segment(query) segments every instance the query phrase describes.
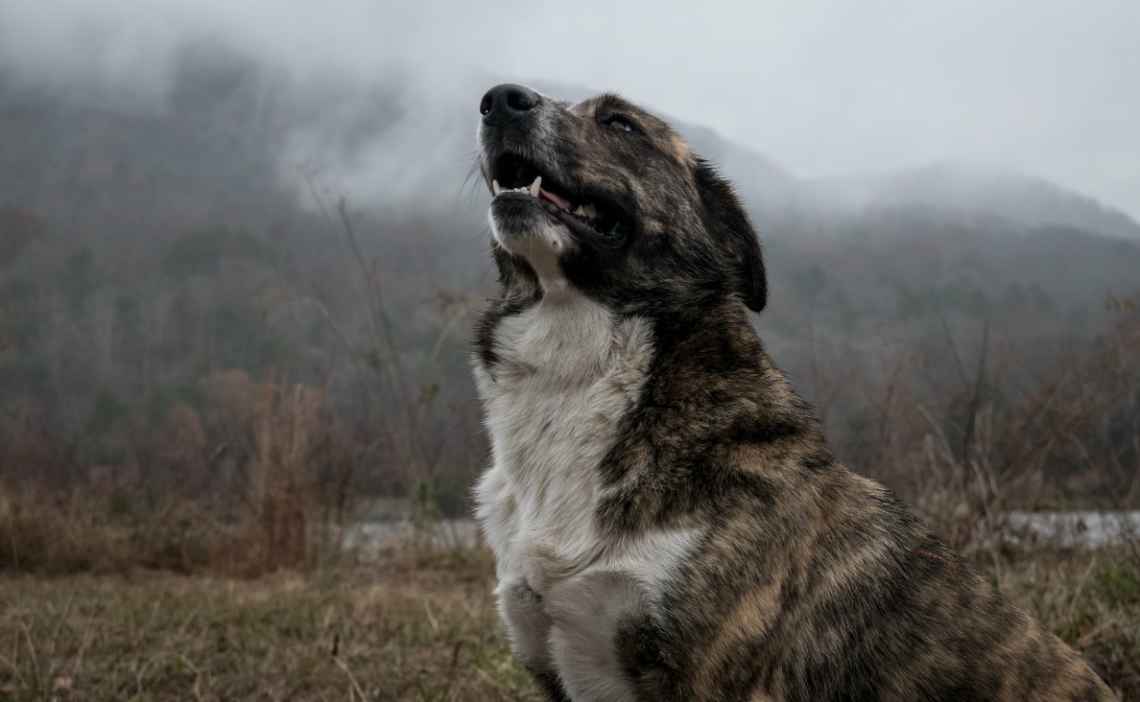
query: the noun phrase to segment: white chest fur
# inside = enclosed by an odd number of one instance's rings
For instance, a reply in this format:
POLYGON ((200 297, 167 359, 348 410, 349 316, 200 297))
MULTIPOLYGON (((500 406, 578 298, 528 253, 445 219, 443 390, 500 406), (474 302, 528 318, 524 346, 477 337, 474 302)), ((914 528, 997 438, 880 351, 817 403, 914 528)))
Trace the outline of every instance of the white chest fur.
POLYGON ((481 368, 476 373, 492 444, 493 463, 477 488, 478 515, 497 560, 500 578, 523 572, 528 554, 540 548, 564 561, 577 562, 599 548, 593 519, 601 488, 597 468, 614 441, 621 417, 635 405, 652 359, 652 339, 647 322, 637 319, 615 320, 608 310, 580 295, 570 295, 556 299, 548 298, 529 310, 504 320, 496 331, 496 350, 501 360, 491 379, 481 368))
POLYGON ((636 405, 653 356, 652 335, 648 321, 636 318, 617 320, 605 307, 574 293, 536 306, 502 321, 496 332, 496 352, 500 359, 492 377, 479 367, 475 376, 485 405, 486 423, 491 438, 493 462, 476 487, 477 515, 496 558, 499 581, 534 573, 531 559, 538 552, 570 566, 629 571, 652 593, 693 544, 697 535, 691 530, 674 530, 644 534, 619 545, 602 543, 594 522, 597 505, 603 495, 598 466, 615 441, 621 418, 636 405))
POLYGON ((692 529, 657 531, 609 544, 595 524, 598 502, 604 495, 598 466, 614 444, 623 416, 636 406, 653 357, 651 326, 643 319, 616 319, 607 309, 574 292, 564 295, 547 295, 541 304, 501 322, 495 333, 497 363, 492 376, 477 365, 476 375, 492 443, 493 463, 476 487, 477 515, 496 558, 499 604, 516 656, 532 670, 554 669, 573 699, 619 701, 634 699, 613 648, 619 614, 652 605, 700 534, 692 529))

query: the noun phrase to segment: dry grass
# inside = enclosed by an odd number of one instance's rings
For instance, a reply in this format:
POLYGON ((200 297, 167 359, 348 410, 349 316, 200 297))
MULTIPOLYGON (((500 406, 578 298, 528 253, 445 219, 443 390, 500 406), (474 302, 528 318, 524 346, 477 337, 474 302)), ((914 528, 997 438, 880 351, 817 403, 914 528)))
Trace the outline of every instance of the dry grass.
MULTIPOLYGON (((494 567, 483 552, 392 553, 376 564, 317 571, 308 575, 280 574, 253 580, 149 573, 106 576, 83 575, 61 578, 21 575, 0 578, 0 700, 471 700, 481 702, 540 699, 524 674, 511 659, 497 621, 491 591, 494 567)), ((1008 592, 1063 638, 1083 651, 1126 701, 1140 700, 1140 559, 1127 551, 1007 553, 978 563, 1008 592)))
POLYGON ((158 574, 48 578, 20 575, 0 579, 0 700, 460 700, 538 700, 528 680, 511 659, 499 629, 490 590, 493 569, 485 554, 467 554, 392 557, 374 566, 318 572, 306 576, 281 574, 256 580, 158 574))
POLYGON ((1061 638, 1083 653, 1107 682, 1117 690, 1126 702, 1140 701, 1140 550, 1135 544, 1096 551, 1038 551, 1006 554, 1004 559, 987 558, 976 566, 990 575, 1005 593, 1024 607, 1061 638))
MULTIPOLYGON (((120 500, 113 496, 90 494, 78 488, 66 491, 41 492, 33 489, 10 490, 0 481, 0 573, 5 571, 53 575, 84 573, 106 574, 144 568, 186 573, 196 572, 210 565, 220 567, 223 562, 236 565, 238 546, 244 539, 243 531, 221 523, 199 504, 186 500, 166 500, 143 509, 117 505, 120 500)), ((120 501, 125 505, 134 502, 128 499, 120 501)))
POLYGON ((113 478, 102 473, 131 472, 102 466, 89 470, 71 465, 72 479, 54 482, 21 476, 31 464, 18 464, 23 471, 14 471, 0 455, 0 570, 41 574, 114 573, 139 568, 250 575, 285 569, 305 570, 336 556, 340 549, 334 538, 349 512, 351 476, 345 475, 344 448, 331 438, 337 427, 326 415, 324 391, 304 387, 252 382, 244 373, 234 372, 215 374, 209 384, 232 435, 233 450, 227 442, 212 454, 237 454, 231 479, 192 495, 179 484, 212 475, 200 420, 192 409, 182 406, 168 418, 168 427, 155 434, 168 439, 166 463, 184 469, 181 481, 140 473, 130 478, 113 478))

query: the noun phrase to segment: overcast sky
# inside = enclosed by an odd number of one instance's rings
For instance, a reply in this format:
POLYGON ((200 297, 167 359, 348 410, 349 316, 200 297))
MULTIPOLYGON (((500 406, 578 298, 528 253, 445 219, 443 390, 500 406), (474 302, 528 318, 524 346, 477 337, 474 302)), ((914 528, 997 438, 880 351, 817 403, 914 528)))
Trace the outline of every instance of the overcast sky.
POLYGON ((256 0, 0 0, 0 62, 22 74, 63 86, 110 82, 144 100, 162 94, 171 51, 186 36, 223 35, 301 74, 331 69, 366 76, 397 69, 422 81, 426 94, 471 90, 474 81, 543 79, 616 91, 681 118, 710 126, 767 154, 803 178, 887 170, 945 160, 998 164, 1065 184, 1140 216, 1140 3, 1135 0, 967 0, 940 3, 873 0, 715 3, 707 0, 543 3, 533 0, 490 3, 463 1, 331 0, 312 2, 256 0))

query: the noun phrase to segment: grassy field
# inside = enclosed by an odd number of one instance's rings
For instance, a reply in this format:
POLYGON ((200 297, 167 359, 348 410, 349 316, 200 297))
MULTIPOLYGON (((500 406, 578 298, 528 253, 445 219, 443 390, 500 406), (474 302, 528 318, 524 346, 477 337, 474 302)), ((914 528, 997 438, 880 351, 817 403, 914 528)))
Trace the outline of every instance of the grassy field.
POLYGON ((148 573, 108 576, 83 575, 49 578, 24 575, 0 576, 0 700, 538 700, 525 675, 513 664, 498 626, 490 590, 493 568, 482 552, 419 557, 403 554, 366 567, 345 567, 306 575, 282 574, 247 580, 148 573))
MULTIPOLYGON (((374 564, 338 567, 307 574, 279 574, 249 580, 144 572, 124 575, 0 576, 0 700, 461 700, 539 700, 535 690, 510 657, 498 624, 490 591, 493 568, 483 552, 393 553, 374 564)), ((1120 551, 988 555, 978 561, 1004 590, 1049 624, 1063 638, 1084 651, 1125 700, 1140 700, 1140 555, 1127 549, 1120 551)))

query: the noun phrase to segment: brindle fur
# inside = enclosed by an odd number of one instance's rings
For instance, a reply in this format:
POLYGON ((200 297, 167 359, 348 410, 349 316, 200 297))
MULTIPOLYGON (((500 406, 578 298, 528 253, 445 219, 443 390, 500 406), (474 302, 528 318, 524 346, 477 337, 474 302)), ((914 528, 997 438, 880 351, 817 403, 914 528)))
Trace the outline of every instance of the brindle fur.
MULTIPOLYGON (((604 192, 636 216, 636 231, 619 245, 581 238, 558 262, 571 286, 623 319, 647 319, 652 331, 652 359, 634 406, 622 415, 596 472, 601 490, 592 519, 601 550, 662 529, 699 529, 701 536, 652 603, 634 579, 612 571, 581 576, 582 567, 535 559, 532 574, 503 596, 507 611, 516 597, 535 618, 539 649, 527 663, 553 700, 567 699, 593 671, 624 676, 626 691, 581 693, 596 699, 687 700, 1109 700, 1115 697, 1079 655, 1010 603, 935 537, 883 487, 848 470, 830 453, 816 419, 765 353, 748 315, 765 307, 767 290, 756 235, 731 188, 660 119, 617 97, 605 95, 572 106, 546 97, 525 121, 482 128, 484 172, 501 152, 521 153, 576 193, 604 192), (631 135, 606 128, 605 118, 616 110, 638 124, 640 131, 631 135), (575 670, 558 670, 557 661, 569 661, 575 670)), ((545 292, 528 260, 493 247, 503 289, 484 315, 476 334, 476 370, 492 385, 507 353, 497 334, 505 321, 541 303, 545 292)))

